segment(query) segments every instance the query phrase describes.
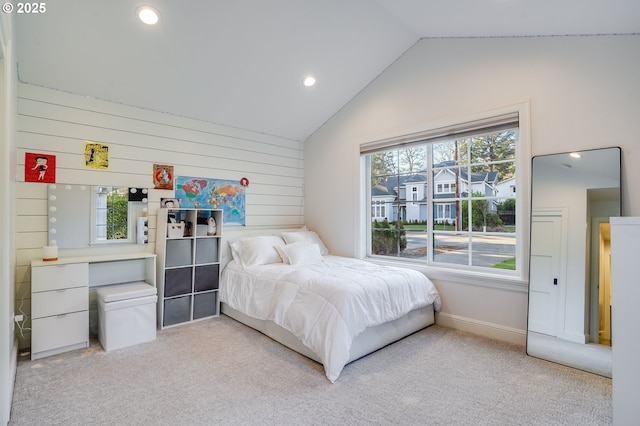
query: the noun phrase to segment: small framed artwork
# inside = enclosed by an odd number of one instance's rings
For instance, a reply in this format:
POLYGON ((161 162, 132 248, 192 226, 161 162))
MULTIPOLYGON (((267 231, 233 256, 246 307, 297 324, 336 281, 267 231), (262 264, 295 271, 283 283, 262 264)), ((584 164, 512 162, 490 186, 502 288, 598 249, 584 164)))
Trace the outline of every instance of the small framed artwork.
POLYGON ((25 182, 56 183, 56 159, 55 155, 35 153, 27 153, 25 155, 25 182))
POLYGON ((163 208, 178 208, 180 207, 180 203, 179 199, 175 198, 161 198, 160 207, 163 208))
POLYGON ((105 144, 91 142, 89 141, 85 141, 84 158, 86 168, 97 169, 105 170, 109 168, 109 146, 105 144))
POLYGON ((154 189, 165 189, 174 190, 174 177, 173 166, 165 165, 153 164, 153 177, 154 189))

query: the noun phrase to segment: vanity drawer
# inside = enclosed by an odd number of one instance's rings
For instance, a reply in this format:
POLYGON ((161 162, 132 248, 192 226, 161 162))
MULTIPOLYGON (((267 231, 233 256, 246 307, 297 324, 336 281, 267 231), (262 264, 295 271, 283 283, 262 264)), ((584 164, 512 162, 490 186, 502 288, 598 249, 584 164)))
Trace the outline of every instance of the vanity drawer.
POLYGON ((88 311, 79 312, 36 319, 32 319, 32 346, 31 350, 33 354, 67 346, 76 345, 82 343, 88 344, 89 339, 88 320, 88 311))
POLYGON ((88 263, 74 263, 70 264, 61 264, 32 267, 31 274, 32 292, 37 292, 55 290, 64 288, 88 286, 88 280, 89 274, 88 263))
POLYGON ((75 287, 77 288, 60 289, 51 291, 32 293, 32 318, 42 318, 55 315, 88 310, 89 296, 87 287, 75 287))

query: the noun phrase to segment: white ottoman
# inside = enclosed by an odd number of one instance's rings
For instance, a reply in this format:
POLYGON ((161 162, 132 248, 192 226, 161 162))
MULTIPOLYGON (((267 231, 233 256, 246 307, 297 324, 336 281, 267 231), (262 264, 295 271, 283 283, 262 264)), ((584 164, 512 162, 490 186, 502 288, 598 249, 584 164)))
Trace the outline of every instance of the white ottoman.
POLYGON ((156 336, 156 313, 157 291, 155 287, 143 282, 110 286, 101 288, 96 291, 98 303, 99 327, 98 337, 101 344, 106 351, 113 350, 155 340, 156 336))

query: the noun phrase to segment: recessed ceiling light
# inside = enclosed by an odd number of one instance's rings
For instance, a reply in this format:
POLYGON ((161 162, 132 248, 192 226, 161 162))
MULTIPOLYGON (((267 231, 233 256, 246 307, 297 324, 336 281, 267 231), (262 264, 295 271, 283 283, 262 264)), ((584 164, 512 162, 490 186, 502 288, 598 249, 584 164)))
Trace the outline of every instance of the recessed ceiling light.
POLYGON ((579 153, 575 152, 571 153, 570 152, 570 156, 573 158, 581 158, 581 155, 579 153))
POLYGON ((144 23, 148 25, 153 25, 157 23, 159 19, 159 12, 151 6, 145 6, 141 6, 137 8, 137 14, 140 20, 144 23))
POLYGON ((308 76, 304 78, 303 82, 304 86, 309 87, 313 86, 316 83, 316 79, 312 76, 308 76))

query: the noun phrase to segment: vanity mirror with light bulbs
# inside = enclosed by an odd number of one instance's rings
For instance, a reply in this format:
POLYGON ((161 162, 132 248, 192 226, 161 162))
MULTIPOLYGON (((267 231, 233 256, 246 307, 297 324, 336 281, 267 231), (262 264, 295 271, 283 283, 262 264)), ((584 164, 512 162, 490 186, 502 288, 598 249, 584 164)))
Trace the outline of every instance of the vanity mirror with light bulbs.
POLYGON ((122 243, 126 244, 145 243, 145 222, 148 212, 148 188, 142 188, 102 185, 88 185, 50 184, 47 191, 48 215, 48 245, 63 249, 70 248, 83 248, 107 244, 122 243))
POLYGON ((143 283, 152 287, 156 287, 156 255, 147 248, 133 247, 134 244, 146 244, 149 190, 145 188, 103 185, 57 184, 48 185, 47 192, 48 228, 46 249, 55 248, 56 258, 33 259, 31 263, 32 275, 32 315, 34 319, 32 334, 33 359, 88 345, 88 336, 98 336, 99 329, 97 292, 100 288, 125 284, 143 283), (57 280, 61 284, 51 292, 51 282, 57 280), (113 247, 106 250, 93 250, 97 248, 113 247), (56 248, 68 250, 59 253, 56 248), (125 249, 124 244, 133 246, 125 249))
POLYGON ((617 147, 538 156, 533 158, 532 165, 530 273, 527 337, 527 354, 608 377, 612 376, 611 336, 612 324, 610 251, 609 217, 621 216, 620 176, 621 150, 617 147))

